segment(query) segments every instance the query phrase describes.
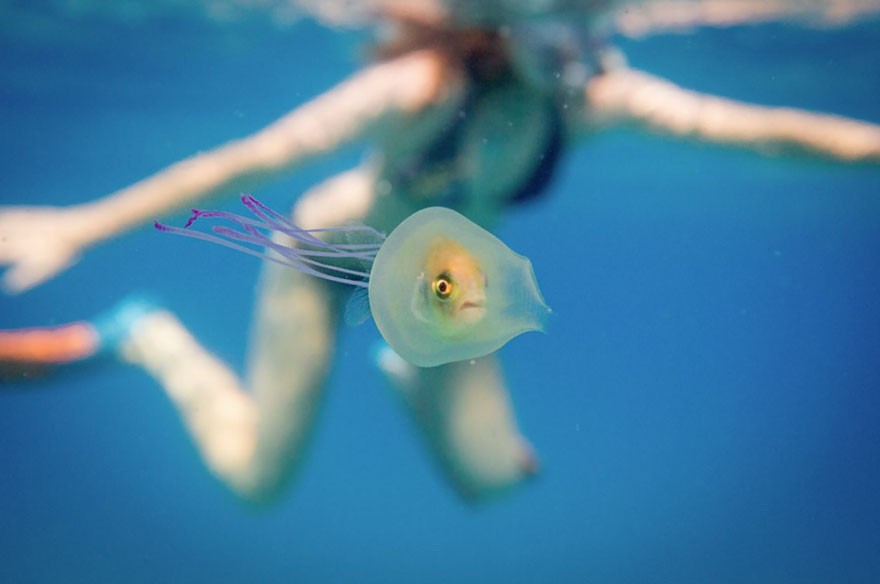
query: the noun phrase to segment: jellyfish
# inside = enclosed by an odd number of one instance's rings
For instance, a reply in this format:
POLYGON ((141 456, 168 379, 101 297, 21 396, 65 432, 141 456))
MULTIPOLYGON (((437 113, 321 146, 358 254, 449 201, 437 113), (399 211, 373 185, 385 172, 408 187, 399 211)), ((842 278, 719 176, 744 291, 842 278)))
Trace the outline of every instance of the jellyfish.
POLYGON ((551 311, 540 292, 531 262, 508 247, 501 240, 455 211, 441 207, 428 207, 411 215, 387 236, 369 226, 359 225, 305 230, 248 194, 240 198, 256 220, 221 211, 195 210, 183 229, 155 223, 160 231, 205 240, 294 268, 313 276, 356 288, 345 308, 345 321, 354 326, 372 317, 386 342, 405 360, 419 367, 433 367, 453 362, 474 359, 496 351, 514 337, 529 331, 543 331, 551 311), (238 229, 215 224, 213 234, 188 229, 199 219, 230 220, 238 229), (271 232, 288 236, 288 243, 270 237, 271 232))

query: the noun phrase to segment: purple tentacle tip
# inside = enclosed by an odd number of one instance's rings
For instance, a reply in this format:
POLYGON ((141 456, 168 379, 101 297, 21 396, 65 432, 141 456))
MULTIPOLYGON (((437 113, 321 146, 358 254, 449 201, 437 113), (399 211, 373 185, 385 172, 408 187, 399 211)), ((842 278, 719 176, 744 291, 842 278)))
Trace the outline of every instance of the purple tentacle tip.
POLYGON ((195 209, 191 210, 192 214, 185 224, 183 228, 185 229, 190 227, 202 214, 202 211, 195 209))
POLYGON ((154 221, 154 228, 159 231, 166 232, 169 228, 165 225, 162 224, 157 221, 154 221))

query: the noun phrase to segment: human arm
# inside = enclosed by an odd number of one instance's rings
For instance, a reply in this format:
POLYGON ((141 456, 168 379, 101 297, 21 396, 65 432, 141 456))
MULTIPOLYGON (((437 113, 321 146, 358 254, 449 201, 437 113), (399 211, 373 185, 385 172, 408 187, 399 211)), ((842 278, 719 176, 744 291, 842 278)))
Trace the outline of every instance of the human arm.
POLYGON ((647 35, 689 30, 699 27, 716 27, 786 21, 802 22, 813 26, 826 27, 844 25, 860 18, 880 16, 880 0, 631 0, 617 3, 613 15, 614 27, 621 33, 631 37, 642 37, 647 35))
POLYGON ((684 89, 664 79, 636 70, 619 67, 590 80, 585 89, 585 114, 588 125, 631 124, 659 134, 780 153, 802 153, 849 162, 880 163, 880 125, 838 116, 785 107, 767 107, 749 104, 684 89))
POLYGON ((63 208, 23 206, 0 208, 0 264, 9 266, 3 278, 3 288, 12 293, 24 291, 50 278, 76 261, 84 249, 206 198, 248 188, 307 161, 370 135, 390 116, 414 114, 443 98, 443 62, 434 52, 420 51, 369 67, 254 134, 180 161, 153 175, 95 201, 63 208))

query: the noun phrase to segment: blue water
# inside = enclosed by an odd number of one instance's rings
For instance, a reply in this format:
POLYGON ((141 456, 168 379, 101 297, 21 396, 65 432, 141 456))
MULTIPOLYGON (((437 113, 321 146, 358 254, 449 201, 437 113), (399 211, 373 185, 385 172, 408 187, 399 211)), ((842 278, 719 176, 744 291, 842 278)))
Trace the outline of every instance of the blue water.
MULTIPOLYGON (((206 472, 163 393, 142 372, 114 364, 84 369, 34 388, 0 394, 0 582, 543 582, 650 583, 879 582, 880 565, 880 168, 758 156, 616 130, 582 143, 569 155, 549 197, 508 214, 499 231, 504 240, 533 259, 545 295, 557 314, 548 335, 524 335, 502 351, 520 422, 542 458, 541 477, 488 506, 468 507, 448 490, 368 357, 375 329, 363 327, 346 333, 328 399, 303 472, 286 497, 265 511, 240 503, 206 472)), ((131 26, 83 23, 40 40, 6 30, 0 44, 0 202, 68 204, 99 197, 197 151, 253 131, 357 68, 357 39, 307 24, 281 31, 257 24, 237 28, 170 22, 131 26)), ((745 100, 812 108, 880 122, 880 23, 829 32, 765 26, 621 43, 633 64, 692 87, 745 100)), ((157 293, 207 345, 240 371, 258 264, 248 257, 206 250, 144 229, 89 252, 80 265, 22 297, 0 297, 0 328, 65 322, 93 315, 137 289, 157 293)), ((283 208, 311 184, 360 160, 355 148, 258 190, 261 199, 283 208)))

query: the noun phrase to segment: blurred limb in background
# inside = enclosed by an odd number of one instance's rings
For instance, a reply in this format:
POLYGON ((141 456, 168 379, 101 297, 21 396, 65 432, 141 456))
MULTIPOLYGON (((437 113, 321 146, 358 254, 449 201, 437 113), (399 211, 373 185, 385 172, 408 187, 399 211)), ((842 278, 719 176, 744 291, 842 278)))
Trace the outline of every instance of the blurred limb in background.
POLYGON ((844 26, 855 23, 862 19, 875 18, 880 12, 880 4, 875 0, 649 0, 619 2, 613 16, 616 29, 623 34, 636 38, 652 34, 667 32, 687 32, 702 27, 720 27, 785 21, 818 28, 844 26))
MULTIPOLYGON (((367 26, 376 29, 375 62, 257 133, 184 160, 103 198, 67 208, 9 207, 0 209, 0 261, 8 267, 2 282, 9 293, 23 292, 72 265, 88 247, 212 197, 247 190, 353 142, 372 140, 376 147, 365 163, 321 184, 295 202, 292 220, 305 228, 331 227, 358 220, 387 232, 414 211, 428 205, 450 205, 482 224, 492 224, 507 206, 543 193, 565 148, 605 128, 627 123, 654 133, 769 152, 806 154, 846 162, 880 163, 880 126, 810 111, 752 105, 690 91, 671 82, 628 67, 609 40, 617 30, 629 35, 774 20, 842 26, 880 11, 880 0, 815 2, 726 0, 648 2, 576 1, 534 3, 497 0, 493 2, 302 2, 294 7, 336 26, 367 26)), ((268 264, 261 279, 256 323, 244 382, 201 346, 175 315, 157 306, 132 300, 97 320, 79 340, 77 358, 107 351, 139 366, 157 379, 177 407, 211 471, 245 497, 267 501, 282 489, 300 459, 319 407, 331 362, 342 298, 335 286, 268 264)), ((475 498, 504 489, 534 473, 538 463, 519 431, 495 357, 420 372, 384 351, 378 363, 397 389, 445 475, 463 496, 475 498)), ((0 356, 7 370, 28 365, 28 357, 16 352, 24 333, 9 332, 0 338, 0 356)), ((79 329, 30 331, 31 339, 50 339, 79 329)), ((235 2, 214 3, 211 14, 235 14, 235 2)), ((290 15, 290 2, 276 2, 267 9, 290 15)))

